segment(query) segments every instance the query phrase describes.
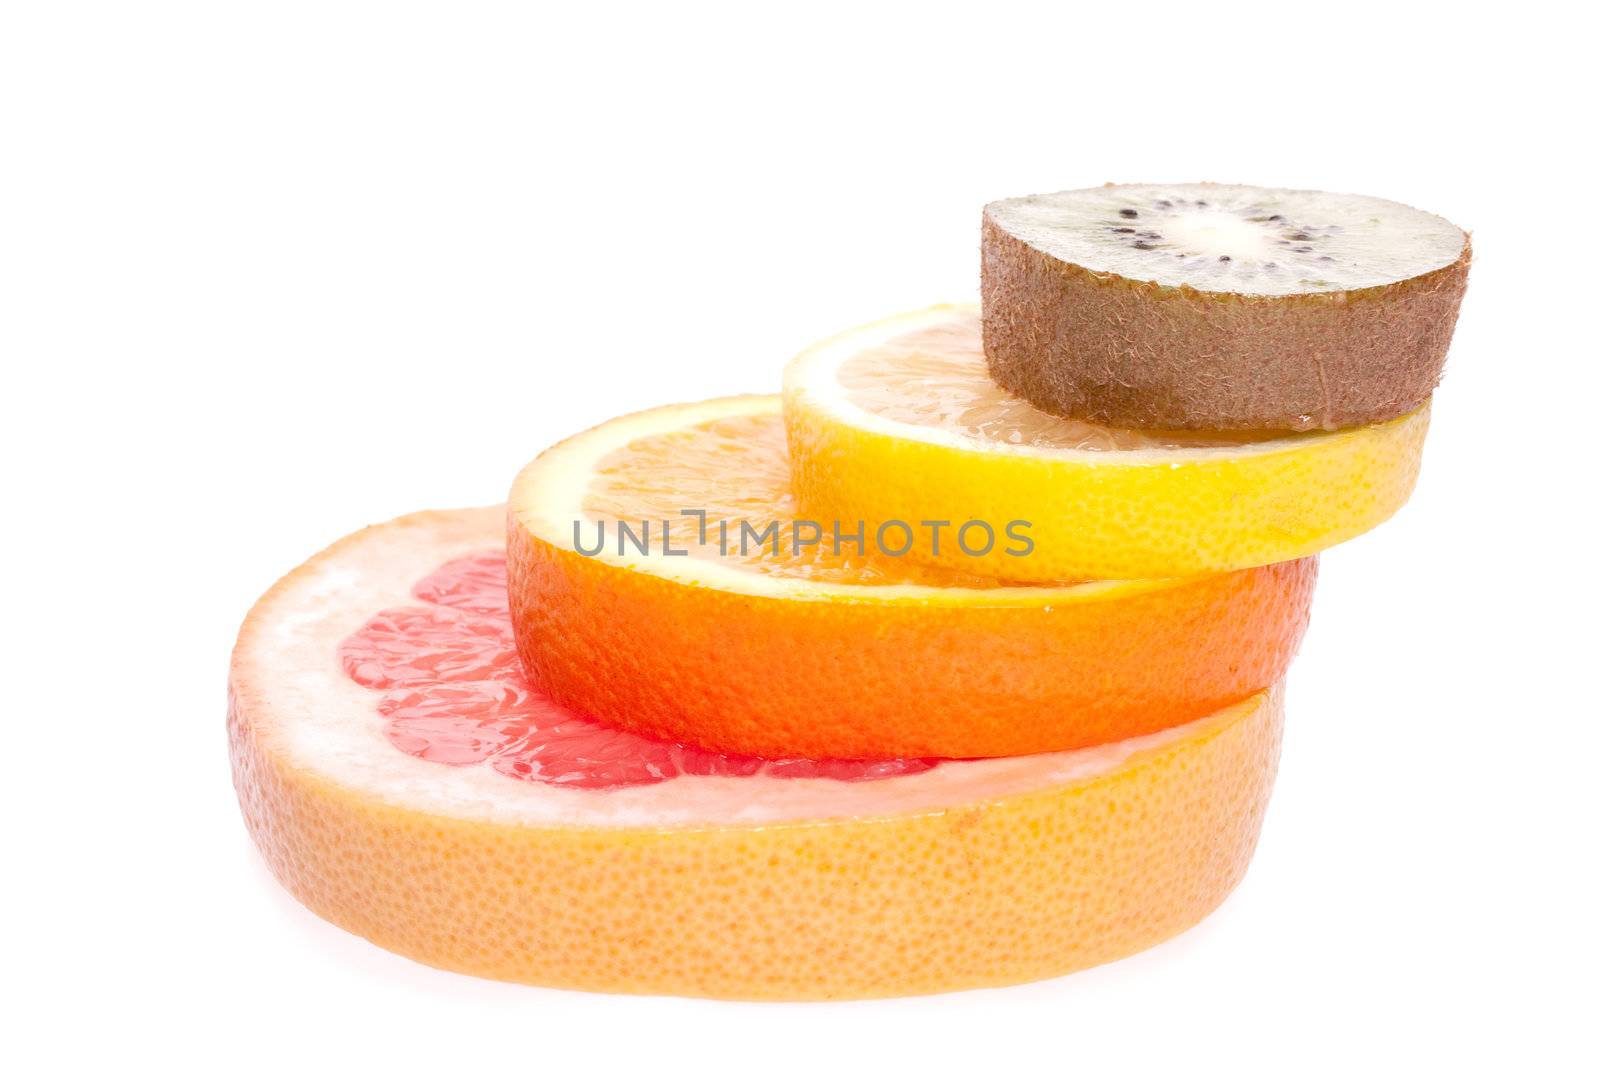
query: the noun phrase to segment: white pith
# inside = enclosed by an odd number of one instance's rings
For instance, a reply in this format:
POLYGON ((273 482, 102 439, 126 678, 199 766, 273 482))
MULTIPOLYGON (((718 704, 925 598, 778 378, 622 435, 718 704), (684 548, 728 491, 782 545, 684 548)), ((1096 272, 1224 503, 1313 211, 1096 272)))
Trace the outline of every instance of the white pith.
POLYGON ((1215 720, 1236 713, 1231 709, 1199 722, 1127 741, 1064 753, 944 763, 922 774, 858 782, 811 779, 682 777, 651 785, 603 790, 578 789, 508 778, 483 765, 461 767, 430 763, 397 750, 383 735, 377 693, 348 679, 337 656, 337 645, 379 611, 418 603, 409 592, 415 582, 449 559, 503 546, 504 513, 499 507, 439 514, 371 529, 303 568, 259 606, 246 627, 235 661, 235 681, 251 724, 272 754, 300 772, 316 775, 384 802, 437 815, 535 826, 610 828, 715 827, 914 815, 1035 791, 1112 772, 1139 754, 1210 728, 1215 720))
MULTIPOLYGON (((951 304, 906 313, 852 330, 814 346, 790 362, 784 376, 784 404, 810 408, 817 414, 866 432, 976 453, 1029 458, 1053 464, 1094 465, 1112 464, 1178 468, 1186 464, 1206 463, 1280 451, 1306 450, 1331 444, 1343 436, 1364 432, 1364 428, 1330 432, 1289 433, 1264 441, 1215 447, 1151 448, 1095 450, 1015 444, 956 433, 939 426, 904 422, 865 410, 855 403, 839 377, 840 368, 852 358, 901 336, 981 313, 976 304, 951 304)), ((974 351, 973 359, 982 360, 982 353, 974 351)))
MULTIPOLYGON (((581 508, 598 463, 611 453, 643 437, 684 431, 725 418, 780 415, 783 402, 777 396, 736 396, 648 410, 603 423, 547 450, 517 476, 508 499, 512 514, 533 535, 563 550, 573 550, 575 520, 590 521, 581 508)), ((1129 595, 1192 579, 1161 579, 1091 582, 1059 587, 968 588, 913 585, 854 585, 775 575, 754 569, 697 557, 635 556, 620 559, 608 553, 594 558, 598 562, 656 575, 669 580, 748 595, 810 600, 890 602, 957 602, 974 605, 1037 606, 1047 611, 1052 605, 1086 597, 1129 595)))
POLYGON ((1092 271, 1206 291, 1272 296, 1347 291, 1391 284, 1445 267, 1460 257, 1467 239, 1461 229, 1435 215, 1377 197, 1236 185, 1187 184, 1165 185, 1129 184, 1020 197, 989 204, 985 213, 1007 232, 1045 254, 1092 271), (1283 240, 1297 233, 1311 237, 1311 241, 1283 240), (1247 221, 1279 215, 1282 222, 1247 221), (1137 232, 1118 235, 1114 225, 1137 232), (1137 212, 1135 217, 1122 218, 1124 210, 1137 212), (1136 239, 1151 247, 1133 248, 1136 239), (1296 252, 1303 244, 1313 251, 1296 252))

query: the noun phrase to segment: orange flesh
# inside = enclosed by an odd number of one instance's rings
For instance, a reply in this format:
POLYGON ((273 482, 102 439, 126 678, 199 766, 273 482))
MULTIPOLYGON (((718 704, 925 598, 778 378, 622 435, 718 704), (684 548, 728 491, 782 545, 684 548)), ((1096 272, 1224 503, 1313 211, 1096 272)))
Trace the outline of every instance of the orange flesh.
MULTIPOLYGON (((991 588, 1004 584, 990 577, 934 568, 876 551, 876 527, 858 527, 859 520, 841 517, 841 539, 836 547, 832 516, 813 530, 801 530, 800 541, 820 537, 815 545, 797 544, 795 520, 804 520, 790 491, 786 436, 781 415, 721 418, 684 431, 641 438, 605 457, 598 465, 581 506, 586 520, 580 540, 588 548, 597 544, 599 521, 606 521, 605 556, 639 554, 632 541, 622 542, 615 523, 623 520, 656 557, 666 549, 778 576, 860 585, 917 584, 942 587, 991 588), (705 510, 704 544, 700 517, 682 514, 685 509, 705 510), (775 521, 777 534, 757 541, 775 521), (670 546, 663 537, 663 521, 669 524, 670 546), (862 534, 860 544, 847 538, 862 534)), ((925 520, 955 519, 942 533, 943 543, 950 544, 959 516, 904 516, 915 537, 926 540, 933 532, 918 525, 925 520)), ((905 535, 892 530, 885 533, 892 549, 898 549, 905 535)))
POLYGON ((972 315, 906 334, 855 355, 842 364, 836 374, 850 401, 861 410, 910 425, 936 427, 990 443, 1050 448, 1108 451, 1155 448, 1225 447, 1274 439, 1280 432, 1139 431, 1053 416, 991 382, 983 356, 980 317, 972 315))

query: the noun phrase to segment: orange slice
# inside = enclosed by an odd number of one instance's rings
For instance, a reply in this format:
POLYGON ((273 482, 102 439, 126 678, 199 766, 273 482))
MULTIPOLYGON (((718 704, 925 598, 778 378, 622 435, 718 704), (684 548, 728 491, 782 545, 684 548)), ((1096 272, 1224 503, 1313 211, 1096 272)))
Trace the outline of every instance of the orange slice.
MULTIPOLYGON (((1427 406, 1391 422, 1336 432, 1294 433, 1120 430, 1051 415, 1004 391, 988 378, 977 308, 951 305, 903 315, 840 335, 798 356, 786 369, 784 397, 797 494, 803 507, 815 514, 877 524, 889 519, 946 519, 1002 531, 1019 522, 1032 546, 1026 553, 991 551, 959 556, 962 568, 1008 580, 1159 577, 1243 568, 1308 556, 1367 531, 1397 511, 1415 485, 1428 418, 1427 406)), ((906 558, 930 561, 926 542, 918 542, 906 558)))
MULTIPOLYGON (((1177 729, 1077 752, 960 762, 879 776, 788 776, 775 764, 690 772, 613 786, 563 784, 564 775, 490 766, 511 745, 527 765, 542 759, 527 738, 499 737, 471 757, 418 744, 418 723, 392 729, 394 719, 427 706, 437 718, 468 716, 503 727, 521 711, 496 718, 460 692, 473 685, 510 687, 522 709, 541 700, 515 673, 503 603, 496 609, 489 554, 501 547, 505 518, 500 508, 418 514, 356 533, 295 570, 259 601, 243 625, 230 674, 229 734, 235 782, 248 829, 277 879, 315 913, 385 948, 435 966, 493 978, 580 989, 741 998, 828 998, 902 995, 1033 980, 1108 961, 1157 943, 1204 918, 1242 877, 1255 844, 1276 766, 1282 718, 1277 694, 1258 695, 1177 729), (426 615, 431 630, 403 620, 426 615)), ((589 725, 547 707, 527 713, 534 736, 557 748, 577 736, 593 771, 636 764, 649 742, 612 733, 604 746, 581 741, 589 725)))
POLYGON ((826 532, 818 545, 793 507, 779 399, 743 397, 658 409, 614 420, 555 446, 523 470, 512 488, 508 542, 512 615, 523 663, 535 683, 558 703, 621 729, 725 752, 774 757, 980 757, 1060 750, 1150 733, 1204 716, 1272 684, 1284 673, 1307 621, 1316 561, 1183 579, 1018 586, 863 550, 826 532), (748 533, 772 534, 758 545, 748 533))

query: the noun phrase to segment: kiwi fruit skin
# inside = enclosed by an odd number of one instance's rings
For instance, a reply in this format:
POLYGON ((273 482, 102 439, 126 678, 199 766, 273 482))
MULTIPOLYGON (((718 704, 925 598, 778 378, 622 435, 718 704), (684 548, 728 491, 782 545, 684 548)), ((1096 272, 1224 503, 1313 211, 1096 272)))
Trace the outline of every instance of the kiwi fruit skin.
POLYGON ((1471 257, 1470 236, 1457 260, 1439 269, 1391 284, 1362 289, 1273 296, 1210 292, 1091 271, 1037 250, 1000 227, 985 209, 981 238, 983 343, 991 376, 998 384, 1052 413, 1115 426, 1149 429, 1216 430, 1334 430, 1385 421, 1412 411, 1426 401, 1439 383, 1467 281, 1471 257))

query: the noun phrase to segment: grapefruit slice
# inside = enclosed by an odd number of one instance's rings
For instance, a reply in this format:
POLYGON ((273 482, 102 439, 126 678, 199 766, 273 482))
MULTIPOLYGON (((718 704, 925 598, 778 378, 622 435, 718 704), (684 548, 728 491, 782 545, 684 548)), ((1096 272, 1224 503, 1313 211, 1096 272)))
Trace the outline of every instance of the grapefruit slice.
POLYGON ((889 768, 887 772, 787 775, 764 762, 636 780, 639 756, 657 743, 610 732, 602 743, 568 746, 584 758, 583 781, 563 780, 556 760, 532 773, 503 773, 478 751, 462 760, 396 743, 382 706, 398 693, 428 692, 436 717, 482 722, 485 702, 457 691, 499 680, 540 705, 532 729, 566 737, 588 725, 554 708, 516 675, 503 615, 496 617, 493 571, 506 520, 501 508, 417 514, 349 536, 282 579, 249 613, 233 657, 228 727, 235 782, 248 829, 277 879, 315 913, 385 948, 435 966, 476 975, 566 988, 739 998, 828 998, 902 995, 1035 980, 1114 959, 1162 941, 1205 917, 1244 875, 1275 774, 1282 720, 1279 695, 1269 691, 1180 727, 1099 747, 1055 754, 889 768), (598 781, 605 767, 622 768, 624 783, 598 781), (406 613, 429 615, 431 624, 401 625, 406 613))
MULTIPOLYGON (((987 374, 979 312, 972 306, 939 306, 862 327, 819 344, 790 362, 785 375, 784 401, 798 504, 809 512, 878 522, 897 517, 952 516, 1000 530, 1024 521, 1034 548, 1026 554, 994 552, 962 559, 962 567, 1010 581, 1155 577, 1232 570, 1307 556, 1367 531, 1397 511, 1414 486, 1429 416, 1426 407, 1387 423, 1337 432, 1206 431, 1117 429, 1050 415, 995 385, 987 374)), ((916 544, 906 558, 925 560, 926 544, 916 544)))
POLYGON ((520 473, 512 489, 508 544, 512 617, 523 664, 536 685, 558 703, 620 729, 717 751, 775 758, 985 757, 1062 750, 1151 733, 1209 714, 1275 682, 1288 667, 1308 618, 1316 561, 1306 559, 1253 570, 1166 580, 1020 586, 834 542, 832 529, 815 545, 794 510, 780 404, 776 397, 740 397, 645 411, 588 430, 548 450, 520 473), (737 532, 774 531, 760 548, 737 532))

